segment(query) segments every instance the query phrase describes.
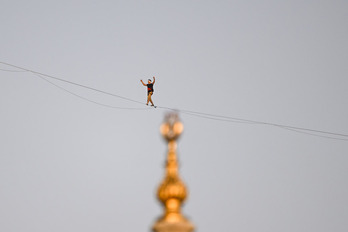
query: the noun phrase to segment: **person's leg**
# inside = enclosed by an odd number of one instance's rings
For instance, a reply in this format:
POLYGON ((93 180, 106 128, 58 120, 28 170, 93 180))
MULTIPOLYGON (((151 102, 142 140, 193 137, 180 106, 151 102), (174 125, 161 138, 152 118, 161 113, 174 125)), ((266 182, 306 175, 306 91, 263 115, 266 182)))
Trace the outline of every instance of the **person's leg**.
POLYGON ((146 105, 148 105, 149 101, 151 100, 151 96, 152 92, 149 92, 148 94, 147 101, 146 105))
POLYGON ((153 107, 154 105, 154 104, 151 98, 151 97, 153 93, 154 92, 150 92, 148 96, 148 101, 150 101, 152 105, 153 107))

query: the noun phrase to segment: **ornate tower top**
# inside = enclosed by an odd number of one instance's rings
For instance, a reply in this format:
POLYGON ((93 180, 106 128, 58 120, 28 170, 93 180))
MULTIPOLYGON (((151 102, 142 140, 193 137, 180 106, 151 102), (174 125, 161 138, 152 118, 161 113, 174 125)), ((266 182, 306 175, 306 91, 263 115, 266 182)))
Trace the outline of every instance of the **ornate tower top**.
POLYGON ((158 189, 157 196, 164 208, 164 213, 153 226, 153 231, 158 232, 189 232, 193 231, 194 227, 181 213, 181 205, 185 200, 187 196, 187 192, 186 187, 179 177, 178 170, 178 166, 176 150, 177 146, 177 140, 183 131, 183 124, 180 122, 177 114, 167 114, 165 120, 160 129, 162 135, 168 143, 168 152, 166 164, 166 170, 165 177, 158 189))

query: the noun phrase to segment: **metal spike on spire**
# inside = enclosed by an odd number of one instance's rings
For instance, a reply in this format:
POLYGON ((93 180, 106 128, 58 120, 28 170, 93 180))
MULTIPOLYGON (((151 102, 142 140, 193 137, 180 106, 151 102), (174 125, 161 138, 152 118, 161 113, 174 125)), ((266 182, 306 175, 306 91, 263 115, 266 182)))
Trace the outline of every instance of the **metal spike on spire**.
POLYGON ((180 178, 178 172, 178 166, 176 149, 177 145, 176 141, 180 136, 183 131, 183 125, 180 121, 178 115, 174 113, 166 114, 165 120, 160 129, 162 135, 168 143, 168 151, 166 165, 166 173, 164 178, 158 189, 157 196, 164 208, 164 213, 153 226, 153 232, 190 232, 194 230, 194 225, 181 214, 181 206, 188 194, 185 185, 180 178))

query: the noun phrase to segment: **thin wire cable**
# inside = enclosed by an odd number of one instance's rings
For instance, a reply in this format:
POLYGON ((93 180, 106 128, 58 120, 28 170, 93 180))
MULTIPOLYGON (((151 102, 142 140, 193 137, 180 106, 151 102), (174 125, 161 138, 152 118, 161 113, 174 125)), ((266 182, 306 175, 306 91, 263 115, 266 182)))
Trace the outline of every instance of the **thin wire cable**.
MULTIPOLYGON (((333 139, 340 140, 345 140, 347 139, 329 137, 322 134, 337 136, 342 137, 348 137, 348 134, 337 133, 301 127, 296 127, 273 123, 258 121, 245 119, 221 115, 211 114, 201 112, 186 110, 178 109, 174 109, 169 107, 161 106, 156 106, 160 109, 165 109, 173 111, 176 111, 193 116, 198 117, 214 120, 221 121, 236 123, 243 123, 265 125, 272 126, 300 133, 302 133, 314 136, 333 139), (310 134, 309 132, 314 132, 310 134), (317 133, 318 134, 313 134, 313 133, 317 133)), ((45 74, 31 70, 17 66, 0 61, 0 63, 22 70, 38 75, 44 76, 50 78, 70 84, 91 90, 108 95, 120 98, 129 101, 144 105, 144 103, 128 98, 118 95, 104 91, 100 90, 87 86, 59 78, 45 74)), ((76 96, 81 98, 82 97, 72 93, 70 93, 76 96)), ((90 100, 84 99, 90 101, 94 103, 99 104, 90 100)))
POLYGON ((221 119, 208 116, 196 114, 192 113, 179 110, 178 111, 180 112, 184 114, 185 114, 198 117, 202 118, 209 119, 217 121, 222 121, 226 122, 239 123, 250 124, 254 124, 256 123, 248 122, 240 121, 228 119, 221 119))
POLYGON ((77 94, 66 89, 50 81, 43 77, 38 74, 34 74, 43 80, 56 87, 72 95, 89 102, 95 104, 105 107, 116 109, 125 110, 148 110, 152 109, 148 107, 146 108, 136 108, 122 107, 114 106, 98 102, 94 101, 77 94))
POLYGON ((27 71, 19 70, 12 70, 4 69, 0 69, 1 71, 12 72, 25 72, 27 71))
MULTIPOLYGON (((304 134, 317 137, 325 138, 335 140, 348 141, 348 139, 334 137, 326 136, 318 134, 311 133, 294 129, 289 128, 285 126, 267 125, 268 126, 272 126, 283 129, 291 131, 298 133, 304 134)), ((235 121, 236 120, 220 119, 202 115, 199 115, 191 113, 181 111, 181 113, 182 113, 193 116, 209 119, 219 121, 229 122, 236 123, 254 124, 261 125, 260 123, 251 122, 235 121)), ((181 110, 176 110, 179 111, 181 110)), ((264 125, 263 123, 262 125, 264 125)))
POLYGON ((0 61, 0 63, 6 65, 22 70, 32 73, 37 74, 50 78, 63 82, 67 83, 84 88, 97 92, 101 93, 115 97, 119 98, 136 103, 143 105, 145 105, 144 103, 139 101, 135 100, 125 97, 111 93, 101 90, 99 90, 95 88, 80 84, 70 81, 66 80, 56 77, 46 74, 31 70, 14 65, 3 62, 0 61))
MULTIPOLYGON (((255 124, 260 124, 260 122, 252 120, 250 120, 239 118, 227 116, 218 115, 205 113, 201 112, 178 109, 181 113, 191 114, 193 115, 203 117, 201 116, 206 116, 206 118, 211 119, 224 121, 237 122, 255 124)), ((161 108, 171 110, 175 110, 175 109, 167 107, 158 106, 158 108, 161 108)))
POLYGON ((307 132, 302 130, 294 129, 290 128, 286 126, 277 125, 260 123, 252 122, 234 121, 236 120, 221 119, 205 116, 190 113, 184 112, 180 112, 182 113, 198 117, 215 120, 218 121, 230 122, 237 123, 253 124, 262 125, 272 126, 283 129, 298 133, 304 134, 312 136, 330 139, 335 140, 348 141, 348 139, 340 138, 336 137, 328 136, 317 134, 307 132))
POLYGON ((348 139, 334 137, 322 135, 310 133, 309 132, 301 131, 295 129, 291 129, 286 127, 283 127, 281 128, 287 130, 292 131, 298 133, 304 134, 317 137, 325 138, 335 140, 348 141, 348 139))

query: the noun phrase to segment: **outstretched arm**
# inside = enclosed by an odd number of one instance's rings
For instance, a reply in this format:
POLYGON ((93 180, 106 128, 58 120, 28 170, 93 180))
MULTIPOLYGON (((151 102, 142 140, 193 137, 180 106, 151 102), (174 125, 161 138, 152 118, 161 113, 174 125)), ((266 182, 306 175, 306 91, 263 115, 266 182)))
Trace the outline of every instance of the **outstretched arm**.
POLYGON ((140 80, 143 85, 146 86, 148 86, 141 80, 140 80))
POLYGON ((155 76, 153 76, 153 84, 155 84, 155 76))

